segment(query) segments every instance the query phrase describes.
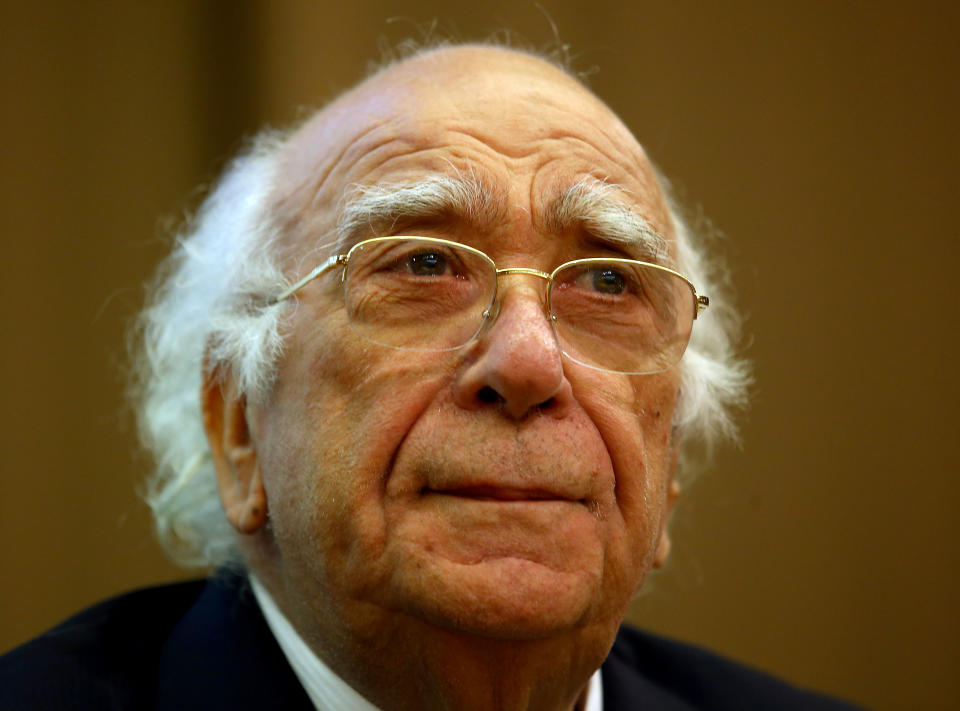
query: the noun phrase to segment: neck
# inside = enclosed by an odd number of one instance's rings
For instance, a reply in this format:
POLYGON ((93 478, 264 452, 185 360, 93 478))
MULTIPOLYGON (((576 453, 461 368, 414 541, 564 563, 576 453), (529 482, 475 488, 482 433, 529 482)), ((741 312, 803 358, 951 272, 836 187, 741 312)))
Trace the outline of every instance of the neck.
POLYGON ((512 710, 572 711, 583 697, 590 677, 602 660, 584 654, 573 645, 550 639, 527 641, 493 640, 462 635, 416 623, 409 625, 374 654, 368 654, 366 645, 363 652, 343 658, 342 672, 348 676, 353 669, 361 671, 349 683, 365 687, 364 692, 383 709, 459 709, 477 711, 493 709, 512 710), (386 685, 379 682, 384 679, 390 679, 386 685), (395 663, 383 660, 401 660, 395 663))
POLYGON ((284 614, 317 655, 342 679, 383 711, 485 710, 571 711, 582 708, 589 679, 603 661, 615 636, 617 624, 595 624, 535 639, 496 639, 443 628, 409 615, 384 611, 367 603, 338 601, 320 614, 313 607, 287 595, 277 581, 260 576, 284 614))
POLYGON ((608 644, 590 654, 568 640, 548 639, 515 641, 490 639, 443 630, 417 620, 402 620, 394 623, 391 633, 370 637, 364 636, 334 649, 322 643, 313 645, 315 652, 352 686, 385 711, 458 709, 466 711, 497 710, 572 711, 583 696, 590 677, 604 659, 608 644))

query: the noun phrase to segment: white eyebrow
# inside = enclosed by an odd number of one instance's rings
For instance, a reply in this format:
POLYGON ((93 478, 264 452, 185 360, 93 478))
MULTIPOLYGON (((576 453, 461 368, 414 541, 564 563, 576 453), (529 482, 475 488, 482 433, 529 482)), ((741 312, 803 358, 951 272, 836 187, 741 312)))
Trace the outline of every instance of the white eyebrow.
MULTIPOLYGON (((343 253, 358 240, 374 236, 385 236, 393 232, 399 222, 410 220, 429 220, 455 216, 482 229, 492 229, 505 218, 505 201, 491 190, 475 175, 449 175, 437 174, 417 182, 405 184, 390 183, 353 186, 340 213, 337 228, 336 253, 343 253)), ((550 207, 547 222, 550 230, 560 232, 574 225, 580 225, 598 239, 629 246, 644 260, 668 266, 673 264, 667 242, 648 222, 615 196, 625 192, 618 186, 588 176, 562 192, 550 207)))
POLYGON ((671 267, 674 261, 670 255, 667 240, 654 229, 648 221, 614 196, 625 192, 619 186, 589 177, 581 180, 564 191, 551 207, 549 221, 554 229, 561 231, 573 225, 581 225, 593 235, 603 240, 626 245, 638 250, 642 259, 671 267))
POLYGON ((343 250, 359 239, 372 236, 385 236, 394 230, 398 222, 409 220, 429 220, 455 216, 481 227, 492 226, 503 218, 503 201, 497 199, 492 191, 488 190, 476 176, 451 176, 440 174, 409 184, 378 184, 353 187, 340 214, 337 229, 337 252, 343 250))

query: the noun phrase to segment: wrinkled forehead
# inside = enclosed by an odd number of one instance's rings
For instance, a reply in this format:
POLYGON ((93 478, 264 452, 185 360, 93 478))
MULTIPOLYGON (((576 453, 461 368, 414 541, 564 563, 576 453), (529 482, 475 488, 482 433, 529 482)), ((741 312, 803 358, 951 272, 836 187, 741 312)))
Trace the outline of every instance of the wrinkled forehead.
POLYGON ((486 186, 509 183, 517 190, 560 194, 587 177, 616 187, 624 202, 637 208, 659 233, 669 236, 673 230, 662 192, 643 149, 616 115, 576 80, 549 62, 517 51, 481 47, 464 47, 434 51, 394 65, 365 81, 308 120, 288 142, 282 155, 273 205, 292 240, 305 230, 316 237, 333 234, 346 197, 358 187, 384 182, 415 182, 430 174, 477 175, 486 186), (507 166, 500 175, 487 174, 490 164, 507 166), (524 175, 530 184, 513 177, 524 175))

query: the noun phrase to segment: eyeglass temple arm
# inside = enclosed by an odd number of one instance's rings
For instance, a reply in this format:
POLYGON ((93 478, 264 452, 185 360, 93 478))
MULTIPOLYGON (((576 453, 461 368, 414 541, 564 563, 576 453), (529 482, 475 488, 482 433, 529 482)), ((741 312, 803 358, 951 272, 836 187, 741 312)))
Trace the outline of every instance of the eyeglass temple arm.
POLYGON ((696 308, 694 316, 695 320, 699 315, 700 313, 708 308, 710 304, 710 300, 708 296, 695 294, 695 300, 696 308))
POLYGON ((333 255, 301 279, 279 295, 274 299, 274 303, 278 303, 286 299, 305 285, 325 272, 337 265, 346 263, 346 255, 333 255))

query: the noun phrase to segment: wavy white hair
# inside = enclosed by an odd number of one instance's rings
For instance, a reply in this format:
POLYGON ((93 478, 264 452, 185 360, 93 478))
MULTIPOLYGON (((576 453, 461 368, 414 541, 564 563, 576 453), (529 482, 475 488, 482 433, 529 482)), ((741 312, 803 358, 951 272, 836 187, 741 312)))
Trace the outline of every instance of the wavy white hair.
MULTIPOLYGON (((161 268, 138 324, 139 348, 135 356, 136 383, 131 393, 139 416, 142 441, 155 457, 156 467, 143 494, 154 515, 157 535, 170 556, 183 566, 213 566, 240 563, 235 536, 221 508, 211 454, 205 436, 199 398, 203 369, 227 363, 242 390, 249 394, 269 391, 275 365, 284 347, 279 325, 286 305, 272 303, 268 296, 280 293, 291 284, 279 266, 278 243, 280 231, 267 207, 285 134, 267 133, 258 138, 247 152, 234 160, 195 217, 176 238, 173 250, 161 268)), ((702 292, 712 296, 711 308, 695 324, 692 339, 682 361, 681 400, 674 419, 686 448, 692 443, 711 444, 737 435, 730 412, 744 402, 748 378, 746 366, 734 353, 738 320, 723 294, 723 270, 709 259, 672 199, 668 199, 676 234, 678 266, 702 292)), ((410 194, 414 211, 418 196, 410 194)), ((668 195, 670 186, 661 178, 668 195)))
POLYGON ((204 429, 199 398, 205 359, 210 363, 229 363, 242 391, 252 393, 269 388, 273 365, 283 349, 279 332, 281 305, 255 305, 255 295, 275 293, 286 282, 273 254, 279 232, 265 206, 274 181, 276 159, 284 136, 269 133, 261 135, 247 152, 234 160, 195 216, 177 237, 171 254, 161 266, 137 325, 138 346, 134 362, 135 383, 130 392, 138 412, 141 440, 155 458, 155 467, 143 495, 153 513, 156 531, 161 543, 174 560, 184 566, 220 565, 239 562, 233 534, 220 503, 213 464, 204 429))

